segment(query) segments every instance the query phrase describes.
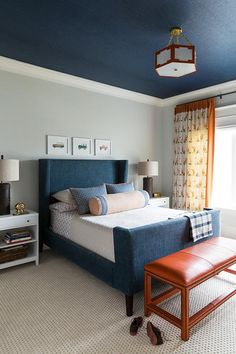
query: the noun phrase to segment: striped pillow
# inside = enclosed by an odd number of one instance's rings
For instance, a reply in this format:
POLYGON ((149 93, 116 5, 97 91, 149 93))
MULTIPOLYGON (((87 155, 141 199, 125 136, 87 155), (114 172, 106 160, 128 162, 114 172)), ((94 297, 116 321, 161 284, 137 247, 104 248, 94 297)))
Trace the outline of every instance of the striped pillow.
POLYGON ((99 196, 94 197, 89 200, 89 206, 91 214, 96 215, 103 215, 125 211, 133 209, 142 208, 148 204, 149 200, 149 194, 145 191, 133 191, 131 192, 110 194, 99 196))
POLYGON ((75 200, 78 206, 79 212, 80 215, 89 213, 89 201, 92 197, 105 195, 107 194, 105 184, 99 186, 86 188, 70 188, 71 193, 75 200))
POLYGON ((78 207, 76 203, 72 204, 61 202, 55 202, 57 203, 50 204, 49 209, 52 210, 56 211, 60 213, 69 212, 73 211, 78 210, 78 207))

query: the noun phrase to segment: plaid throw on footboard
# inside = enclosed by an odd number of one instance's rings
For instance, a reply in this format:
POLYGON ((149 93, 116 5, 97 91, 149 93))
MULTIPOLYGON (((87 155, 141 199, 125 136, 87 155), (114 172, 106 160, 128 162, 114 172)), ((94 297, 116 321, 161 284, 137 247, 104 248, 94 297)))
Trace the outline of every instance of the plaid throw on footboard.
POLYGON ((213 236, 212 221, 212 217, 210 213, 206 211, 202 211, 204 212, 199 212, 191 214, 185 216, 189 218, 190 222, 190 231, 193 242, 195 242, 201 239, 208 237, 213 236))

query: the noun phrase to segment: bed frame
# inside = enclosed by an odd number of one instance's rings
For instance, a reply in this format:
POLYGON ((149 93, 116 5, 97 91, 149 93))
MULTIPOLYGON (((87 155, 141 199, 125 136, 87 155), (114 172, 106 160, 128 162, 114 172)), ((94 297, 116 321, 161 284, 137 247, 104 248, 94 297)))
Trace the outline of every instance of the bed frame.
MULTIPOLYGON (((49 206, 52 201, 51 195, 56 192, 71 187, 89 187, 98 185, 104 183, 120 183, 127 182, 128 172, 128 160, 81 160, 41 159, 39 162, 39 213, 40 249, 43 250, 43 243, 60 253, 108 284, 124 293, 126 298, 126 314, 130 317, 133 313, 133 295, 137 292, 143 289, 144 265, 156 259, 194 244, 189 238, 189 220, 184 217, 165 221, 131 229, 117 227, 113 229, 114 243, 115 263, 110 261, 83 247, 57 234, 53 233, 50 229, 50 219, 49 206)), ((209 210, 212 215, 214 236, 218 236, 220 231, 219 218, 219 211, 215 210, 209 210)))

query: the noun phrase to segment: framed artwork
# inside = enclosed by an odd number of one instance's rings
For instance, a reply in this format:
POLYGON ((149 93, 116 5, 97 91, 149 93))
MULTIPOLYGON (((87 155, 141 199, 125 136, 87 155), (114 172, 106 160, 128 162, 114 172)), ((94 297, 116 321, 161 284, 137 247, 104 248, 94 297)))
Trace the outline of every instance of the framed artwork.
POLYGON ((72 140, 73 155, 78 156, 87 156, 92 155, 92 139, 88 138, 81 138, 73 137, 72 140))
POLYGON ((101 139, 95 139, 95 155, 111 156, 111 140, 101 139))
POLYGON ((68 155, 69 153, 68 149, 69 145, 69 138, 64 136, 55 136, 47 135, 47 146, 46 153, 52 155, 68 155))

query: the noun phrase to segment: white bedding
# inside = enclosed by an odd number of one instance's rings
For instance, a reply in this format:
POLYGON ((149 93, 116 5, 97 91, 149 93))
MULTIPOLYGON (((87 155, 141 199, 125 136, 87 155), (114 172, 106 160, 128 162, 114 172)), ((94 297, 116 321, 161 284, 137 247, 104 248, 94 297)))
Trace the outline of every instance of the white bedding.
POLYGON ((113 262, 115 262, 113 235, 113 228, 117 226, 128 228, 134 228, 167 220, 169 218, 175 218, 184 213, 184 211, 159 207, 150 205, 146 206, 148 207, 107 215, 98 216, 86 215, 80 215, 76 212, 69 212, 59 213, 51 210, 51 226, 53 231, 67 238, 92 251, 113 262))

